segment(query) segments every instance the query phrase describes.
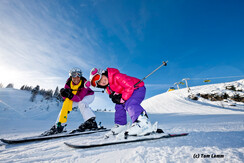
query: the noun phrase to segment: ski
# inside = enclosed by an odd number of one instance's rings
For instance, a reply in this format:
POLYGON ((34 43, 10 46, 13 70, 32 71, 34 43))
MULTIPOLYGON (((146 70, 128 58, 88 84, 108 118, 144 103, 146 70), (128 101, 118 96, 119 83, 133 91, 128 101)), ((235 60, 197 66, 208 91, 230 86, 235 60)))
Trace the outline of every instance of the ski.
POLYGON ((126 139, 122 141, 111 142, 105 143, 96 144, 82 145, 76 145, 65 142, 63 143, 66 145, 72 148, 83 149, 98 147, 108 146, 122 144, 133 143, 138 142, 149 141, 163 139, 177 137, 186 136, 189 134, 187 133, 183 133, 179 134, 166 134, 165 136, 165 134, 158 137, 154 137, 140 138, 132 140, 128 140, 126 139))
POLYGON ((81 132, 71 133, 58 134, 46 136, 39 135, 39 136, 28 137, 16 139, 0 139, 3 142, 9 144, 14 144, 30 142, 37 141, 42 141, 52 139, 62 138, 65 137, 69 137, 81 135, 94 134, 92 133, 105 132, 111 130, 109 129, 104 128, 97 130, 93 130, 81 132))

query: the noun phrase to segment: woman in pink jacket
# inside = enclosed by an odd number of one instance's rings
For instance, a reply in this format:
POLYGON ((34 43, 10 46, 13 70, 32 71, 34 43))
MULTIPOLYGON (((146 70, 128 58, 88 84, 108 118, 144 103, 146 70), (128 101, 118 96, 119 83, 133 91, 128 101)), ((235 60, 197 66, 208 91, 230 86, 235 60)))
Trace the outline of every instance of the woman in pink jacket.
POLYGON ((102 71, 94 67, 91 71, 90 76, 91 86, 106 89, 106 91, 113 102, 116 103, 115 108, 115 126, 111 130, 114 135, 118 134, 125 131, 130 135, 144 135, 148 133, 152 132, 152 127, 144 108, 140 105, 144 98, 145 97, 146 89, 144 85, 144 82, 140 82, 139 84, 135 86, 140 80, 136 78, 120 73, 118 69, 112 68, 107 68, 106 70, 102 71), (127 122, 126 111, 127 111, 133 122, 132 126, 127 130, 127 122))

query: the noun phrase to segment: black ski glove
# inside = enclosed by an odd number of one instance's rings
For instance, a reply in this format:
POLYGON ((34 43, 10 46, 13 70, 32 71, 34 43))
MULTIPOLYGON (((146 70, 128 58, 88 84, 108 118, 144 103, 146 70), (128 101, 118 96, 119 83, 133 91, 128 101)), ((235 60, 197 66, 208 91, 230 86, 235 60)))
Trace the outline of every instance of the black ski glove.
POLYGON ((113 93, 109 95, 109 96, 113 102, 114 103, 119 104, 123 104, 121 103, 122 95, 123 94, 116 94, 116 95, 113 93))
POLYGON ((73 94, 71 89, 64 88, 63 87, 60 91, 61 96, 64 97, 69 98, 71 100, 73 98, 74 94, 73 94))

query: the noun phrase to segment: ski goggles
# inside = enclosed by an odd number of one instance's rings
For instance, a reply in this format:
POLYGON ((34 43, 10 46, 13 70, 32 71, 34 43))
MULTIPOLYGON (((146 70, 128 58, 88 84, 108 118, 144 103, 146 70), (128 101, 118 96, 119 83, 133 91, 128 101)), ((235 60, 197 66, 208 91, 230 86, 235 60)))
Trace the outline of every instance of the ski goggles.
POLYGON ((77 72, 71 72, 71 76, 74 78, 77 77, 81 77, 81 73, 77 72))
POLYGON ((93 87, 97 87, 98 83, 101 79, 102 75, 102 74, 98 72, 100 71, 96 68, 93 68, 91 71, 91 77, 92 75, 91 84, 93 87))

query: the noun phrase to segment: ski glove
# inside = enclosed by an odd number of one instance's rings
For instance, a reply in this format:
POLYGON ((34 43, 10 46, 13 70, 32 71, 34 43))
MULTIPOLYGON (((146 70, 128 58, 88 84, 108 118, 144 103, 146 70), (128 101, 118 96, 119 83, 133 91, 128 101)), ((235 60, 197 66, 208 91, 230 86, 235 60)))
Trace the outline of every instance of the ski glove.
POLYGON ((84 88, 89 88, 91 86, 91 82, 90 81, 86 81, 84 84, 84 88))
POLYGON ((114 103, 118 104, 122 104, 125 103, 125 102, 122 97, 122 94, 115 94, 113 93, 109 95, 109 96, 113 102, 114 103))
POLYGON ((73 94, 71 89, 64 88, 66 89, 62 88, 60 91, 61 96, 64 97, 69 98, 71 100, 73 98, 74 94, 73 94))

